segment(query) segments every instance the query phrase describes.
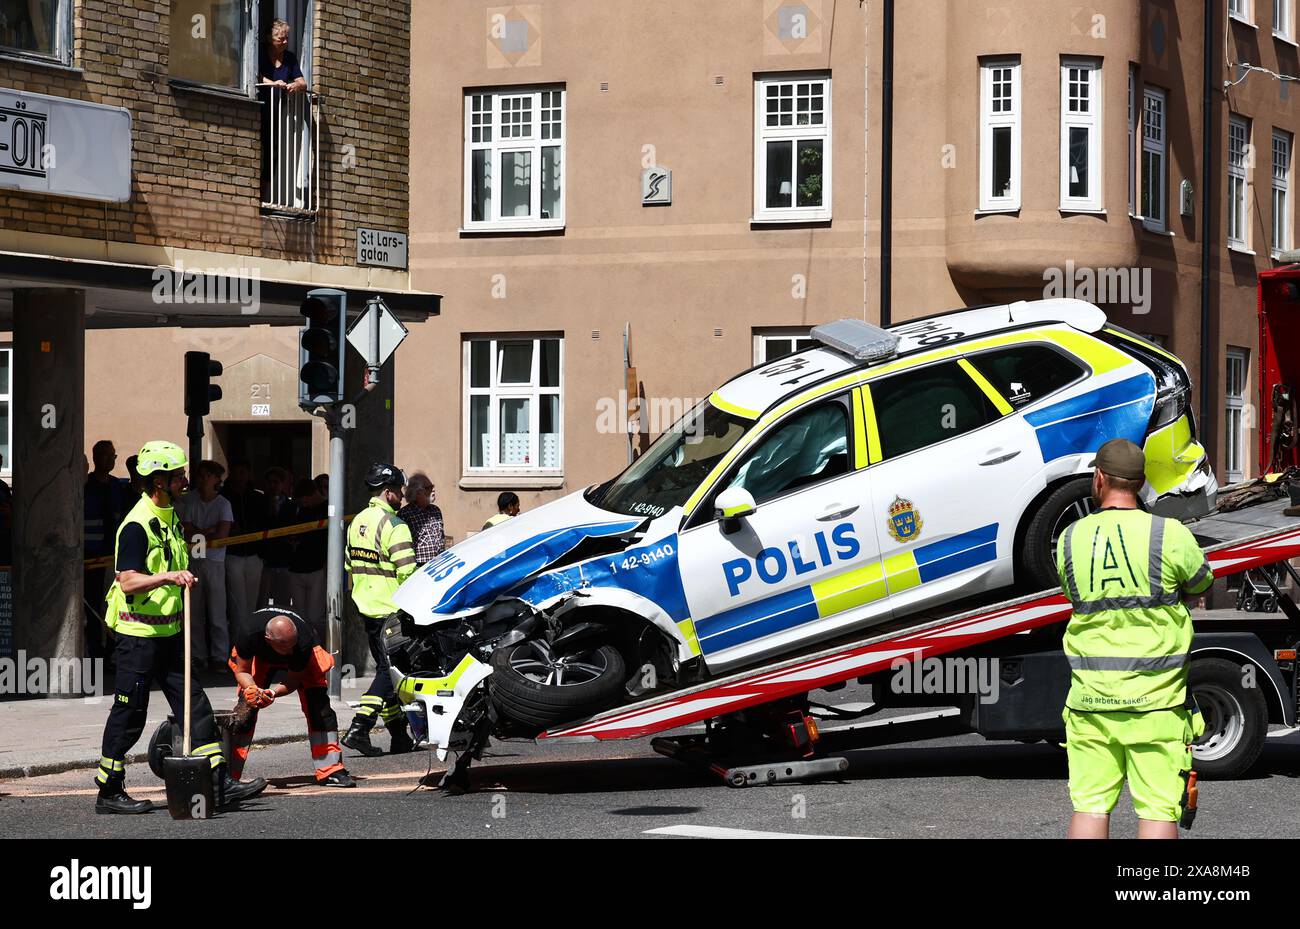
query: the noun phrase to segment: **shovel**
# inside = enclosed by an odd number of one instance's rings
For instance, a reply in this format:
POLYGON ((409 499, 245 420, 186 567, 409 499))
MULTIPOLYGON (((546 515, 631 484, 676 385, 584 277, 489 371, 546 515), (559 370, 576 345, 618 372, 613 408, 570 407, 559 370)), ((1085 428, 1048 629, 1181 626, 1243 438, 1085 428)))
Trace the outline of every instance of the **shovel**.
POLYGON ((173 819, 207 819, 213 816, 217 805, 209 757, 191 757, 191 649, 190 592, 187 586, 183 589, 184 681, 184 708, 182 756, 163 758, 163 771, 168 811, 173 819))

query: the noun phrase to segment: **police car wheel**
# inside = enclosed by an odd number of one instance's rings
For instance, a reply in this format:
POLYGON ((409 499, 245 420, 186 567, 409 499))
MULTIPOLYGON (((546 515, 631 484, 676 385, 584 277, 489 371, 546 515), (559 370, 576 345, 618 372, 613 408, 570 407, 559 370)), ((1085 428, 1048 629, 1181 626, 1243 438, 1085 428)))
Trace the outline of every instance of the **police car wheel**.
POLYGON ((491 693, 498 710, 517 722, 544 728, 611 708, 621 700, 626 673, 624 660, 617 649, 605 644, 570 656, 553 656, 543 641, 531 640, 496 650, 490 659, 493 670, 491 693))
POLYGON ((1047 495, 1033 512, 1024 535, 1024 543, 1021 550, 1018 578, 1028 583, 1031 590, 1040 590, 1059 586, 1055 560, 1056 541, 1070 524, 1091 512, 1094 507, 1091 496, 1092 477, 1081 477, 1066 482, 1047 495))
POLYGON ((1251 768, 1260 755, 1267 735, 1268 708, 1261 686, 1246 687, 1243 682, 1243 667, 1236 662, 1221 658, 1193 659, 1189 669, 1188 688, 1201 712, 1206 732, 1193 746, 1194 766, 1201 778, 1226 780, 1241 777, 1251 768))

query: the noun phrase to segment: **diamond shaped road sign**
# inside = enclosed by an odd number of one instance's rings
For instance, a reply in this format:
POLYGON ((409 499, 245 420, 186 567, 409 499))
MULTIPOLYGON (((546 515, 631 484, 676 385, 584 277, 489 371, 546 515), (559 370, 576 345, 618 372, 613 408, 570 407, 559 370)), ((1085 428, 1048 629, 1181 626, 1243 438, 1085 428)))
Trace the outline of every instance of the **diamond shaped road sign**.
POLYGON ((372 300, 365 311, 354 321, 347 334, 347 340, 365 361, 368 367, 381 367, 408 335, 408 331, 381 300, 372 300), (378 339, 376 343, 374 329, 378 327, 378 339))

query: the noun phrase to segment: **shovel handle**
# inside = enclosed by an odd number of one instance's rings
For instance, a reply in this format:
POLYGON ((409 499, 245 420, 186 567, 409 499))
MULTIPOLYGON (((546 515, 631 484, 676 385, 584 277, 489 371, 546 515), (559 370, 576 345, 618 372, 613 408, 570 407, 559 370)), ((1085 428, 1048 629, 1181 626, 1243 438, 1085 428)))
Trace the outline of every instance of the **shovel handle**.
POLYGON ((182 585, 183 597, 184 674, 184 687, 183 708, 184 712, 183 729, 183 757, 189 757, 191 748, 191 652, 190 591, 189 587, 182 585))

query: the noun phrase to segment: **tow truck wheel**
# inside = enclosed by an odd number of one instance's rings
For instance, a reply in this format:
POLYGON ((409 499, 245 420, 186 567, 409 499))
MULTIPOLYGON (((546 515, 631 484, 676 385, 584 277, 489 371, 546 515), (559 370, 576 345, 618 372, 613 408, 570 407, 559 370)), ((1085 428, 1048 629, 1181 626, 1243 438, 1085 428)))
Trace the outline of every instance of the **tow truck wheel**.
POLYGON ((1092 477, 1081 477, 1070 480, 1058 487, 1047 496, 1033 513, 1025 533, 1020 565, 1022 578, 1028 581, 1034 591, 1059 586, 1055 560, 1056 542, 1069 524, 1089 514, 1095 507, 1091 496, 1092 477))
POLYGON ((1195 768, 1201 777, 1224 780, 1237 778, 1245 774, 1259 757, 1267 734, 1268 708, 1261 687, 1244 687, 1242 665, 1220 657, 1193 660, 1189 670, 1188 687, 1200 710, 1205 724, 1205 733, 1193 746, 1195 768))
POLYGON ((490 659, 493 670, 491 693, 497 708, 507 716, 521 723, 543 729, 605 710, 617 705, 622 697, 625 677, 625 664, 619 651, 611 645, 602 645, 571 655, 553 656, 544 640, 531 640, 495 650, 490 659))

